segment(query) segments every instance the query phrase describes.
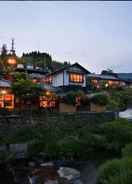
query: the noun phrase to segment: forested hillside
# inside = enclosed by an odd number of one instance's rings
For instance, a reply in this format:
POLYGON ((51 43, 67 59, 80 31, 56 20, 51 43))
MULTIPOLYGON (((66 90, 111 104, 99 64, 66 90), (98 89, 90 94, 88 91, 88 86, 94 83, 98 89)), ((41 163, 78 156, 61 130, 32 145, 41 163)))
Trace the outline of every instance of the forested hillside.
POLYGON ((51 70, 51 71, 55 71, 59 69, 64 66, 64 63, 56 61, 53 60, 50 54, 44 52, 34 51, 33 52, 25 53, 23 53, 22 58, 22 63, 25 64, 33 65, 35 67, 39 67, 43 69, 46 69, 47 68, 51 70))

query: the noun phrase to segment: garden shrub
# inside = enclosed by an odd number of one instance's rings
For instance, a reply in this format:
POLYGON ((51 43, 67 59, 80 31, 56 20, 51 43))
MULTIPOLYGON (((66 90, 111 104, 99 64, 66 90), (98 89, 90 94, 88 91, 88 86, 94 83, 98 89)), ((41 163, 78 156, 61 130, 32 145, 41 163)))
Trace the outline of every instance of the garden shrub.
POLYGON ((106 103, 106 109, 109 110, 110 110, 114 111, 115 109, 115 111, 119 109, 121 105, 118 99, 116 97, 116 99, 110 96, 109 97, 109 101, 107 105, 106 103))
POLYGON ((82 151, 80 142, 78 138, 74 136, 65 136, 62 140, 58 141, 59 149, 60 149, 60 153, 62 156, 63 157, 71 159, 72 157, 72 159, 79 156, 81 151, 82 151))
POLYGON ((122 149, 122 156, 125 157, 132 157, 132 143, 128 144, 122 149))
POLYGON ((76 101, 76 97, 84 97, 84 92, 79 90, 77 91, 72 91, 68 92, 66 96, 64 98, 64 102, 68 104, 75 105, 76 101))
POLYGON ((7 151, 1 151, 0 154, 0 163, 3 162, 1 163, 6 162, 7 162, 11 161, 15 159, 15 154, 11 153, 10 153, 7 151))
POLYGON ((131 143, 132 141, 132 124, 126 120, 122 119, 120 119, 118 120, 103 124, 97 130, 99 134, 104 135, 106 139, 106 149, 110 151, 111 151, 112 154, 117 153, 115 154, 119 154, 121 153, 121 149, 127 144, 131 143))
POLYGON ((108 161, 100 167, 98 171, 97 184, 131 184, 132 182, 132 158, 129 158, 125 159, 115 159, 111 161, 108 161))
POLYGON ((110 98, 110 100, 111 108, 113 105, 114 109, 118 107, 118 109, 123 109, 127 108, 128 105, 132 104, 132 89, 128 88, 129 89, 117 90, 113 90, 109 93, 110 95, 109 94, 110 98), (111 104, 112 103, 114 104, 111 104))
POLYGON ((102 93, 94 95, 91 99, 91 102, 98 105, 102 105, 103 106, 108 104, 109 100, 107 95, 105 94, 100 94, 102 93))
POLYGON ((45 146, 43 141, 35 141, 31 143, 28 145, 28 156, 36 155, 39 154, 39 153, 44 151, 44 146, 45 146))

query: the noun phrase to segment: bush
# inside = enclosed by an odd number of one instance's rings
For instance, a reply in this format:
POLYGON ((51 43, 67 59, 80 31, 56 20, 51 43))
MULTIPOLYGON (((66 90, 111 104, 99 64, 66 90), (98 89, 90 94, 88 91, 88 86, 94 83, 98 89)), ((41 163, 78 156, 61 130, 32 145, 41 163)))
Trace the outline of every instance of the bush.
POLYGON ((114 102, 113 107, 117 108, 118 106, 118 109, 122 109, 127 108, 128 105, 132 104, 132 94, 131 96, 132 92, 132 89, 123 89, 125 90, 116 91, 118 90, 114 91, 116 90, 110 92, 110 102, 114 101, 112 102, 114 102))
POLYGON ((25 142, 32 141, 36 138, 37 130, 36 132, 34 128, 20 128, 22 129, 17 129, 15 133, 14 131, 14 133, 11 137, 11 142, 9 140, 9 143, 24 143, 25 142))
POLYGON ((61 156, 69 159, 73 158, 72 159, 79 156, 81 152, 82 148, 81 150, 81 145, 78 138, 74 136, 65 136, 62 140, 58 141, 58 143, 60 151, 61 156))
POLYGON ((121 96, 126 106, 130 104, 132 104, 132 89, 131 88, 127 88, 129 89, 125 89, 124 92, 123 90, 121 96))
MULTIPOLYGON (((82 160, 95 159, 113 158, 116 156, 121 156, 121 151, 126 145, 132 143, 132 124, 128 121, 123 119, 115 120, 117 121, 107 122, 102 124, 103 120, 102 116, 97 115, 95 123, 89 123, 91 122, 86 123, 79 121, 77 122, 72 120, 68 123, 64 122, 60 123, 58 120, 56 123, 48 122, 48 124, 39 127, 29 128, 23 128, 14 130, 13 134, 2 136, 0 136, 0 143, 3 144, 24 143, 25 142, 29 143, 29 155, 38 153, 43 152, 49 155, 50 158, 55 158, 59 159, 66 158, 70 158, 82 160)), ((127 148, 124 150, 122 152, 125 156, 127 148)))
POLYGON ((108 104, 109 100, 107 95, 105 94, 97 94, 93 96, 91 100, 91 102, 98 105, 102 105, 103 106, 108 104))
POLYGON ((71 91, 64 97, 64 101, 68 104, 75 105, 76 103, 76 97, 83 97, 84 96, 84 92, 82 91, 71 91))
POLYGON ((132 155, 132 143, 131 143, 127 145, 122 149, 122 156, 125 157, 131 157, 132 155))
POLYGON ((28 145, 28 156, 36 155, 40 153, 41 152, 43 152, 45 146, 43 141, 35 141, 31 143, 28 145))
MULTIPOLYGON (((113 110, 111 111, 118 110, 120 108, 121 104, 117 98, 116 99, 111 97, 109 97, 109 102, 106 106, 107 111, 108 110, 113 110)), ((123 105, 123 107, 124 107, 124 106, 123 105)))
POLYGON ((121 160, 117 159, 110 161, 108 161, 100 167, 98 171, 97 184, 131 184, 132 182, 132 158, 122 159, 121 160))
POLYGON ((0 162, 3 162, 1 163, 11 161, 15 159, 15 154, 7 152, 8 151, 1 151, 0 154, 0 162))
POLYGON ((106 123, 100 126, 99 130, 98 128, 98 133, 105 136, 106 140, 106 149, 110 151, 111 151, 112 155, 114 153, 119 154, 121 153, 121 149, 127 144, 131 143, 132 141, 132 124, 126 120, 122 119, 121 119, 108 123, 106 123))

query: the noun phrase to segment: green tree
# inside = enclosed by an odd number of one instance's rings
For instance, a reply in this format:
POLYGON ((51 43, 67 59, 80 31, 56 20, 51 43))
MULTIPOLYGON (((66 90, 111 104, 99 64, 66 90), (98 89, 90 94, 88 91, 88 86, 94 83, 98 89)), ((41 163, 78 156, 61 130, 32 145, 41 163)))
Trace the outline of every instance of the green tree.
POLYGON ((83 98, 84 96, 84 92, 79 90, 77 91, 71 91, 64 97, 64 101, 68 104, 70 104, 75 105, 76 101, 76 97, 79 97, 83 98))
POLYGON ((40 67, 44 69, 44 68, 49 66, 50 64, 51 66, 52 61, 52 57, 47 53, 42 52, 42 53, 38 51, 32 51, 34 52, 25 53, 24 52, 22 57, 23 63, 28 64, 32 64, 32 65, 40 67))
POLYGON ((5 44, 3 44, 2 47, 0 57, 0 67, 2 71, 4 71, 6 66, 7 57, 8 57, 7 45, 5 44))
POLYGON ((39 95, 39 93, 38 93, 40 90, 37 85, 38 84, 34 84, 31 80, 26 80, 22 79, 18 81, 17 81, 12 84, 12 90, 15 95, 21 99, 30 99, 30 100, 34 97, 40 96, 39 95))
POLYGON ((41 93, 41 90, 39 86, 35 83, 34 83, 30 80, 26 78, 26 74, 24 73, 16 73, 14 77, 15 81, 12 84, 11 88, 16 97, 19 99, 19 105, 21 110, 21 104, 22 100, 26 100, 30 101, 31 104, 32 100, 39 97, 41 93))
POLYGON ((8 45, 4 44, 2 46, 1 52, 1 56, 0 56, 2 60, 6 59, 7 55, 8 55, 7 46, 8 45))

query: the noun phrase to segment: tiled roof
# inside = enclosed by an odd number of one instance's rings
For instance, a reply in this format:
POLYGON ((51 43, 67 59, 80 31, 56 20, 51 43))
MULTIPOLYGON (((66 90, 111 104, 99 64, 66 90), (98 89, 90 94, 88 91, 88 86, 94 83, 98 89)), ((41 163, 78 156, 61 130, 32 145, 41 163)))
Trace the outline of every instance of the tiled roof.
POLYGON ((88 73, 87 78, 93 79, 91 78, 95 79, 106 80, 119 80, 117 77, 110 75, 94 74, 89 74, 88 73))
POLYGON ((82 66, 78 63, 73 63, 75 64, 69 65, 70 64, 66 65, 58 70, 49 74, 49 75, 53 75, 57 73, 59 73, 70 68, 70 67, 77 66, 83 70, 86 74, 91 73, 82 66))
POLYGON ((128 82, 132 82, 132 73, 116 73, 117 78, 124 81, 128 82))
POLYGON ((53 72, 54 72, 60 69, 64 66, 64 64, 59 62, 52 62, 50 67, 52 71, 53 72))
POLYGON ((108 80, 115 80, 127 82, 132 82, 132 73, 112 73, 108 75, 107 73, 107 75, 103 74, 89 74, 88 73, 87 78, 93 79, 108 80))
POLYGON ((43 74, 43 75, 47 73, 47 71, 38 69, 28 69, 22 68, 18 69, 17 67, 16 71, 23 72, 34 73, 43 74))

